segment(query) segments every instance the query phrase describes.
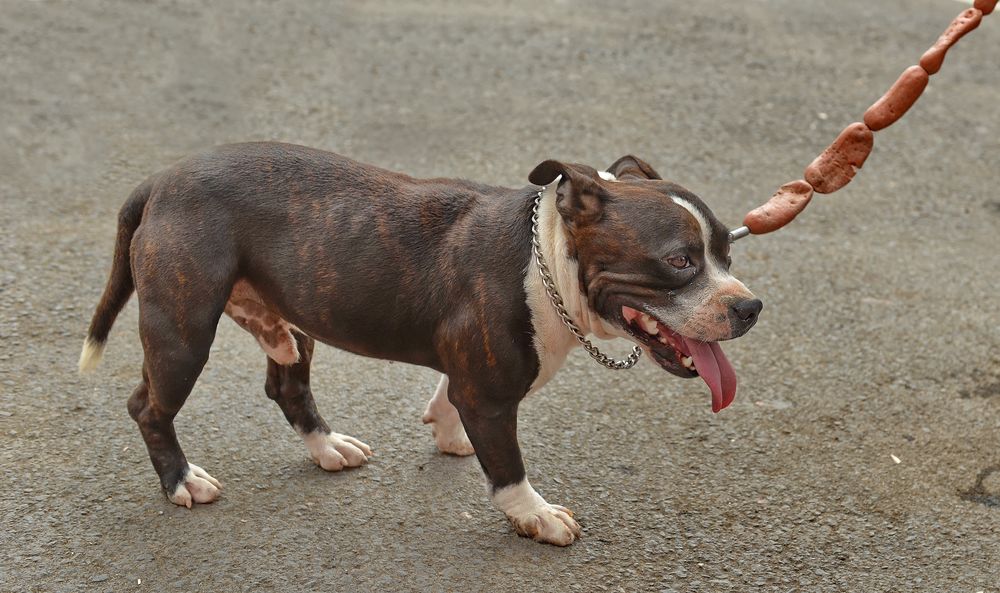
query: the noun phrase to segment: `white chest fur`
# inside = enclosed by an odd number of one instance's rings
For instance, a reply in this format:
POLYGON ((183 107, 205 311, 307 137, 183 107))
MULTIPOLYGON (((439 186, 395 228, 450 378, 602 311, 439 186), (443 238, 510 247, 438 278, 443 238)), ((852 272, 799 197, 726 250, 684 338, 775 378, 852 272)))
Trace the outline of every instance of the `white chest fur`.
MULTIPOLYGON (((547 383, 563 364, 569 351, 576 345, 576 341, 555 310, 545 289, 533 254, 526 269, 524 284, 534 332, 534 344, 539 360, 539 372, 529 391, 529 395, 547 383)), ((539 209, 539 238, 542 253, 553 275, 556 285, 567 303, 577 302, 571 295, 563 292, 569 286, 579 292, 575 276, 577 265, 568 259, 565 231, 555 205, 555 190, 557 182, 550 185, 543 194, 539 209)))
MULTIPOLYGON (((542 254, 568 313, 584 334, 593 332, 600 338, 620 337, 618 332, 590 311, 585 297, 580 290, 577 261, 568 258, 566 230, 555 206, 557 179, 543 194, 539 209, 539 238, 542 254)), ((540 276, 537 264, 532 256, 525 271, 524 284, 534 332, 534 344, 539 360, 539 372, 528 393, 532 394, 546 384, 563 364, 570 350, 580 345, 554 308, 540 276)))

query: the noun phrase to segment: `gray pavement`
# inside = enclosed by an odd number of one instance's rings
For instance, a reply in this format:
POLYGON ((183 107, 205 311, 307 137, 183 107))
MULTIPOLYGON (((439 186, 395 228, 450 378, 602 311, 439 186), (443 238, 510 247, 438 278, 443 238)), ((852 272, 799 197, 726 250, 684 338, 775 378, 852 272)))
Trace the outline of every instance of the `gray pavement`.
POLYGON ((759 326, 726 348, 742 380, 736 404, 715 416, 703 382, 678 380, 647 363, 627 373, 604 372, 578 352, 551 384, 522 407, 520 434, 532 482, 549 500, 575 509, 586 536, 571 548, 559 549, 518 538, 487 499, 477 462, 439 455, 419 415, 437 380, 433 372, 319 348, 313 373, 319 405, 335 428, 373 444, 378 456, 363 469, 330 475, 316 468, 263 389, 264 359, 251 338, 224 319, 208 366, 177 423, 187 456, 226 483, 221 501, 189 511, 166 502, 125 405, 142 366, 133 301, 119 319, 99 372, 81 379, 74 371, 80 344, 109 269, 117 208, 139 180, 191 151, 229 141, 276 139, 312 145, 420 176, 454 176, 519 187, 537 162, 555 157, 603 166, 631 151, 703 197, 723 220, 733 222, 792 178, 929 46, 962 5, 950 0, 684 2, 680 1, 451 3, 437 0, 385 2, 39 2, 0 0, 0 469, 0 591, 881 591, 1000 592, 1000 145, 1000 15, 994 15, 952 51, 924 98, 901 123, 879 134, 867 166, 846 190, 816 199, 801 219, 782 232, 737 243, 734 268, 766 303, 759 326))

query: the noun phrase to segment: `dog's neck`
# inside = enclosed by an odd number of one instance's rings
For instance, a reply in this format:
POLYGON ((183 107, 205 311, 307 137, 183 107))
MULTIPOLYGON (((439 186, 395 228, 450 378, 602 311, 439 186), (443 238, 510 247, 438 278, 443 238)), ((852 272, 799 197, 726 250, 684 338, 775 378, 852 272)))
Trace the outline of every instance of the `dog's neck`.
MULTIPOLYGON (((580 287, 578 262, 568 256, 567 228, 556 207, 556 182, 548 186, 543 193, 539 208, 539 241, 542 254, 567 312, 584 335, 594 335, 602 340, 620 337, 611 326, 589 308, 587 298, 580 287)), ((542 356, 539 379, 532 388, 540 387, 551 376, 570 350, 579 344, 557 313, 542 283, 536 263, 531 257, 526 272, 525 287, 536 333, 535 339, 536 347, 542 356)))
MULTIPOLYGON (((593 334, 602 339, 609 339, 616 337, 609 333, 604 321, 590 309, 586 296, 580 288, 579 266, 576 260, 569 257, 568 248, 567 229, 556 205, 558 181, 545 188, 539 210, 539 238, 542 254, 549 268, 559 294, 563 299, 565 308, 573 320, 585 335, 593 334)), ((537 267, 532 260, 533 273, 538 274, 537 267)))

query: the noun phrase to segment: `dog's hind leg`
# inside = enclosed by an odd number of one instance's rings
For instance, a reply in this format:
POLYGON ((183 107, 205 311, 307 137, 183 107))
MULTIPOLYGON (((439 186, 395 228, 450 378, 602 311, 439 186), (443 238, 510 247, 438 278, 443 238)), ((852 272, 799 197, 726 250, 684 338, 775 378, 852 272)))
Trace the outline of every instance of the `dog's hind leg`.
MULTIPOLYGON (((215 332, 236 276, 237 258, 228 243, 229 238, 222 232, 198 232, 172 225, 169 211, 159 213, 162 220, 145 220, 137 230, 131 244, 131 267, 139 303, 139 332, 144 354, 143 379, 128 401, 128 411, 139 427, 151 460, 169 499, 175 504, 191 507, 192 503, 210 503, 219 497, 221 484, 203 470, 188 462, 178 442, 173 420, 185 402, 208 359, 215 332)), ((213 221, 205 219, 198 221, 207 228, 213 221)))
POLYGON ((434 395, 428 402, 426 409, 422 417, 423 423, 431 425, 432 433, 439 450, 444 453, 461 456, 467 456, 475 453, 474 448, 466 433, 458 411, 448 398, 448 389, 449 381, 447 375, 442 375, 434 395))
POLYGON ((201 468, 188 462, 178 442, 173 421, 186 400, 207 360, 225 298, 221 294, 216 304, 202 302, 197 306, 171 295, 153 290, 140 284, 140 335, 144 349, 143 380, 129 399, 128 411, 139 427, 152 462, 168 497, 174 504, 191 507, 193 503, 211 503, 219 497, 221 484, 201 468))
POLYGON ((315 344, 313 339, 297 330, 291 330, 296 343, 298 358, 293 364, 280 364, 269 356, 265 389, 267 396, 278 404, 290 424, 301 435, 314 462, 326 471, 337 471, 347 467, 356 467, 365 463, 372 454, 370 446, 350 436, 332 432, 317 410, 309 384, 310 366, 315 344))

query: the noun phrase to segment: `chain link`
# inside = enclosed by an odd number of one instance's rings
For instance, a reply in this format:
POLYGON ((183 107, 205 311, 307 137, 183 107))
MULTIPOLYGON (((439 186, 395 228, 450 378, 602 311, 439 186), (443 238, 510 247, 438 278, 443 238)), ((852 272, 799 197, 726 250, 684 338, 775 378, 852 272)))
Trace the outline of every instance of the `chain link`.
POLYGON ((585 337, 566 310, 563 301, 556 288, 554 280, 542 256, 539 235, 539 212, 543 191, 539 191, 535 197, 531 220, 532 224, 532 248, 535 261, 543 284, 555 310, 570 331, 576 338, 592 358, 605 367, 614 370, 624 370, 633 367, 640 358, 642 351, 638 346, 634 346, 631 354, 623 360, 617 360, 606 355, 585 337))

